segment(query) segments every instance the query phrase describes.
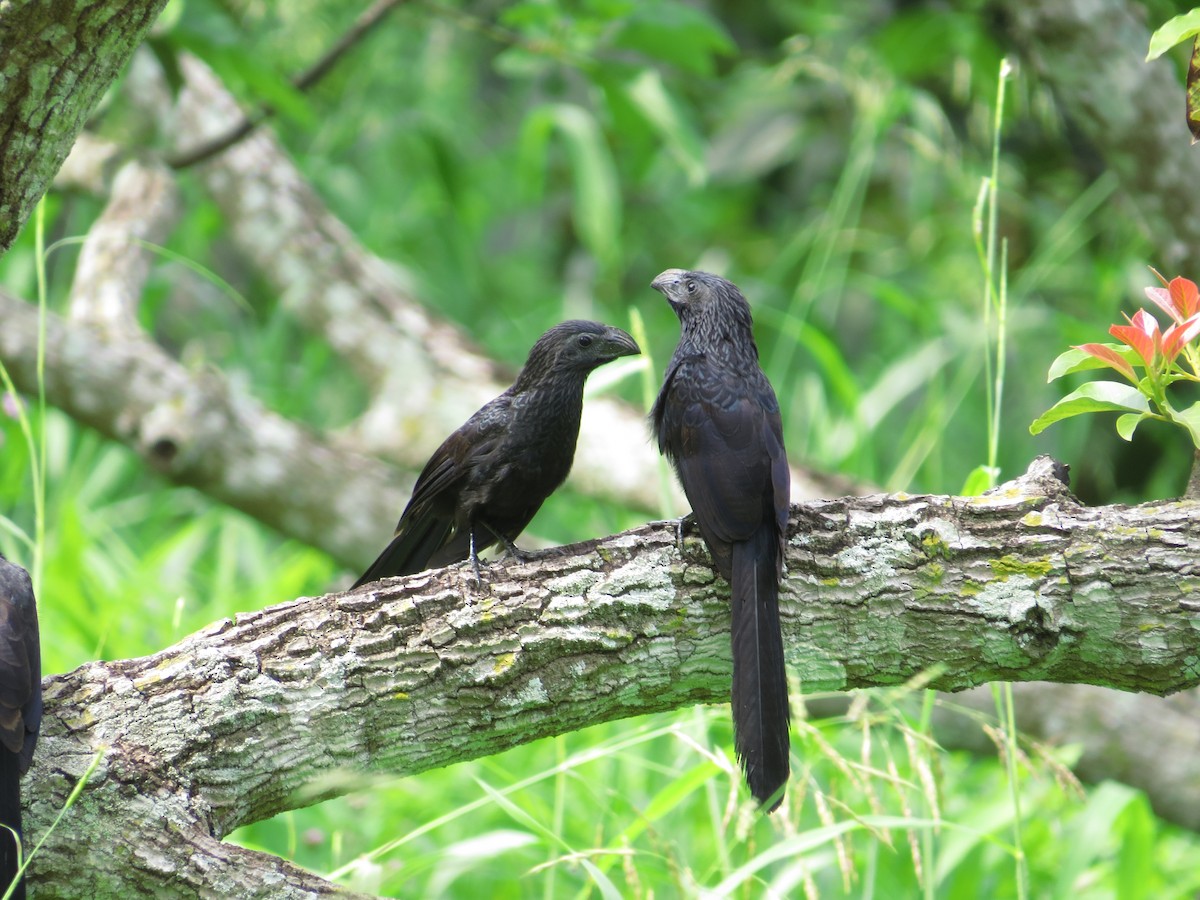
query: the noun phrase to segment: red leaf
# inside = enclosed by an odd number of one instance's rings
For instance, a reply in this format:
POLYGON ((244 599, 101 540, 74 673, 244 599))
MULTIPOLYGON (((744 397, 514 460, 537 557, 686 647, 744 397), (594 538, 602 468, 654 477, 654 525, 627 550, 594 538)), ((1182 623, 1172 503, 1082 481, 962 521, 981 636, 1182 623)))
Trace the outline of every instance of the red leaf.
POLYGON ((1120 372, 1134 384, 1138 384, 1138 379, 1132 366, 1122 356, 1103 344, 1091 343, 1073 347, 1100 360, 1120 372))
POLYGON ((1170 292, 1166 288, 1152 287, 1146 287, 1145 292, 1148 298, 1172 318, 1176 322, 1181 322, 1187 317, 1180 313, 1170 292))
POLYGON ((1152 339, 1156 339, 1159 334, 1159 326, 1156 319, 1150 314, 1143 309, 1139 309, 1128 321, 1134 326, 1141 330, 1144 334, 1152 339))
POLYGON ((1157 321, 1144 310, 1139 309, 1130 321, 1130 325, 1112 325, 1109 330, 1110 334, 1133 348, 1143 360, 1148 369, 1152 369, 1156 353, 1159 349, 1161 338, 1157 321))
POLYGON ((1165 332, 1162 338, 1162 352, 1168 363, 1172 362, 1184 346, 1200 334, 1200 314, 1195 314, 1184 322, 1173 325, 1165 332))
POLYGON ((1190 318, 1200 309, 1200 290, 1194 282, 1182 277, 1173 278, 1168 287, 1171 299, 1183 319, 1190 318))

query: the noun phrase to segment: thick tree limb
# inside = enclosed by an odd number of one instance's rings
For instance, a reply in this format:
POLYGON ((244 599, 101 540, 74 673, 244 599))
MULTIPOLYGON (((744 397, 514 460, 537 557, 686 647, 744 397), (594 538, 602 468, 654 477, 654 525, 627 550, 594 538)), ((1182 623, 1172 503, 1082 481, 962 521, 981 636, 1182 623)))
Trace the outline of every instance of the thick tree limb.
POLYGON ((1021 50, 1021 56, 1053 91, 1062 110, 1119 177, 1131 207, 1138 211, 1162 258, 1156 263, 1168 276, 1174 272, 1195 273, 1200 267, 1200 212, 1183 186, 1200 182, 1200 158, 1193 150, 1185 116, 1185 100, 1182 78, 1168 59, 1144 62, 1151 32, 1144 7, 1121 0, 1060 0, 1051 4, 1032 0, 1005 0, 998 6, 1009 18, 1009 29, 1021 50))
MULTIPOLYGON (((46 722, 27 790, 31 834, 42 831, 99 747, 110 752, 73 814, 106 821, 97 838, 81 847, 68 828, 55 833, 33 871, 34 880, 66 892, 82 872, 115 893, 152 874, 162 879, 161 897, 190 897, 232 884, 231 864, 213 844, 237 826, 295 807, 297 791, 336 769, 412 774, 602 721, 701 702, 724 702, 729 691, 728 587, 714 576, 700 540, 690 536, 680 557, 673 523, 657 523, 599 541, 551 551, 527 562, 494 564, 481 594, 463 566, 375 584, 359 592, 296 601, 219 623, 152 657, 89 665, 46 681, 46 722)), ((997 679, 1096 683, 1163 694, 1200 684, 1200 580, 1193 563, 1200 551, 1200 505, 1189 502, 1089 509, 1078 506, 1043 458, 1023 478, 981 498, 879 496, 807 504, 793 509, 782 608, 789 661, 807 690, 832 690, 897 683, 934 668, 936 688, 958 689, 997 679)), ((243 850, 235 855, 241 872, 293 871, 243 850)), ((311 883, 238 896, 316 896, 311 883)))
POLYGON ((57 2, 41 1, 0 3, 0 174, 0 254, 6 251, 52 180, 97 102, 117 77, 159 13, 167 0, 130 0, 126 2, 57 2))
POLYGON ((91 326, 107 340, 140 343, 149 342, 148 337, 137 322, 137 312, 149 267, 150 255, 141 244, 165 242, 179 214, 178 192, 172 176, 164 167, 131 162, 118 170, 108 205, 90 229, 81 251, 72 285, 69 316, 76 322, 91 326))
MULTIPOLYGON (((196 486, 214 498, 327 551, 349 564, 366 566, 377 549, 376 545, 404 502, 404 491, 385 464, 323 440, 308 430, 266 409, 215 372, 190 372, 149 340, 108 339, 97 327, 76 325, 50 312, 46 324, 46 390, 53 403, 79 421, 130 446, 177 483, 196 486)), ((37 308, 0 289, 0 358, 20 390, 36 391, 37 308)))

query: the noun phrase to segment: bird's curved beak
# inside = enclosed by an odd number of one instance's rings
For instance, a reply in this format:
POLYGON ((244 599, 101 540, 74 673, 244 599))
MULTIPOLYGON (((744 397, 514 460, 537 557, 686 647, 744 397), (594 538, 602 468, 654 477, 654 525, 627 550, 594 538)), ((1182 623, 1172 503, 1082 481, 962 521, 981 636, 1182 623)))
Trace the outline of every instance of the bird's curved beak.
POLYGON ((686 273, 684 269, 672 268, 664 271, 654 278, 650 286, 664 294, 669 296, 669 291, 673 286, 678 285, 686 273))
POLYGON ((641 351, 639 346, 629 334, 618 328, 609 326, 604 338, 607 352, 614 358, 625 356, 639 355, 641 351))

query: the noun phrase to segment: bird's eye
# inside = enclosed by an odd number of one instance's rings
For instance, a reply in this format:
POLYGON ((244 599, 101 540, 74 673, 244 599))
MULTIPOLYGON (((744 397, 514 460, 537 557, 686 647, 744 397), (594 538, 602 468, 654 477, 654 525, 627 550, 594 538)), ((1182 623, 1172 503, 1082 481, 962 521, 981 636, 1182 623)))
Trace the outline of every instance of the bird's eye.
POLYGON ((689 294, 695 293, 696 289, 696 283, 693 281, 688 281, 686 284, 686 289, 689 294))
POLYGON ((593 336, 589 334, 582 334, 578 336, 577 342, 580 347, 588 347, 593 341, 593 336))

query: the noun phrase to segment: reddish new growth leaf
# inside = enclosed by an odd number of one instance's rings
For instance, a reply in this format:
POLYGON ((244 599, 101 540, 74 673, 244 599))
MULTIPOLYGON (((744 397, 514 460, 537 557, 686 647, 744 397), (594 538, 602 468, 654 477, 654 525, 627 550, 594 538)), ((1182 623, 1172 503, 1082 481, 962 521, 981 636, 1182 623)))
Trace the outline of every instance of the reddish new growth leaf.
POLYGON ((1165 287, 1145 287, 1146 296, 1177 323, 1182 323, 1200 311, 1200 290, 1193 281, 1178 276, 1168 283, 1156 270, 1155 274, 1163 281, 1165 287))
POLYGON ((1175 323, 1163 334, 1161 345, 1163 356, 1168 364, 1172 363, 1184 346, 1200 334, 1200 314, 1196 314, 1182 322, 1175 323))
POLYGON ((1105 345, 1096 343, 1081 344, 1073 348, 1084 352, 1098 359, 1117 370, 1135 385, 1139 384, 1138 379, 1133 368, 1126 359, 1105 345))
POLYGON ((1181 315, 1185 318, 1190 318, 1200 310, 1200 288, 1191 280, 1181 277, 1175 277, 1168 286, 1170 295, 1181 315))
POLYGON ((1110 325, 1109 333, 1135 350, 1144 362, 1148 370, 1153 370, 1156 355, 1161 349, 1161 335, 1157 321, 1147 311, 1139 309, 1129 321, 1129 325, 1110 325))

